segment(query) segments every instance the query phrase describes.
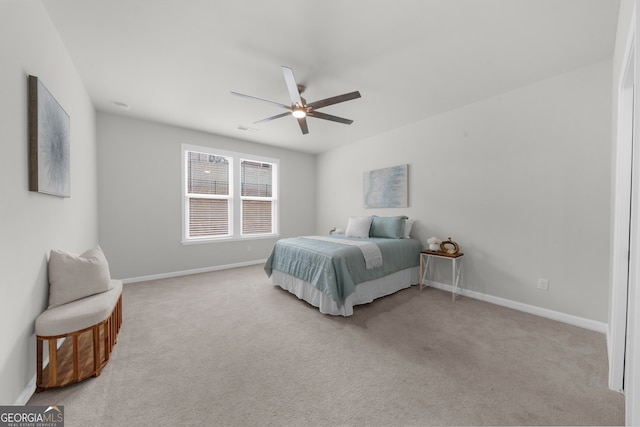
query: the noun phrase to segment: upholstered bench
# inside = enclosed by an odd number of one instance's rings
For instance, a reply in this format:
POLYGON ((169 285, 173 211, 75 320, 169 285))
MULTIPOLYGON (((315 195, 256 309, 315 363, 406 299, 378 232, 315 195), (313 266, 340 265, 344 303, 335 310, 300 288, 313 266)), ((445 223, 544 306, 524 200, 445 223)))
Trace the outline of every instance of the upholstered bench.
POLYGON ((59 387, 81 381, 91 376, 97 377, 108 362, 122 323, 122 282, 109 277, 108 266, 99 247, 77 257, 60 251, 51 251, 49 262, 50 301, 49 307, 37 317, 35 323, 37 360, 36 387, 37 392, 54 387, 59 387), (49 365, 43 368, 44 341, 48 341, 49 365), (58 350, 58 339, 66 339, 58 350))

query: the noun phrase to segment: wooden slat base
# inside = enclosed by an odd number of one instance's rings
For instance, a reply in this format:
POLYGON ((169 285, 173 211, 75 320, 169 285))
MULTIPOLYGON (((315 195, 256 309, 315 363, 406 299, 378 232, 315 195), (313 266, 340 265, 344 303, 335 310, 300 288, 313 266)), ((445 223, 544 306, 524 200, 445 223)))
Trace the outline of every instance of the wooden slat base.
POLYGON ((116 305, 108 318, 97 324, 79 331, 57 336, 37 336, 37 363, 36 392, 55 387, 60 387, 81 381, 92 376, 96 377, 100 375, 101 369, 108 363, 112 349, 116 342, 118 333, 122 323, 122 297, 120 296, 116 305), (44 341, 48 341, 49 355, 49 365, 43 369, 43 355, 44 341), (57 341, 62 338, 67 338, 57 351, 57 341))

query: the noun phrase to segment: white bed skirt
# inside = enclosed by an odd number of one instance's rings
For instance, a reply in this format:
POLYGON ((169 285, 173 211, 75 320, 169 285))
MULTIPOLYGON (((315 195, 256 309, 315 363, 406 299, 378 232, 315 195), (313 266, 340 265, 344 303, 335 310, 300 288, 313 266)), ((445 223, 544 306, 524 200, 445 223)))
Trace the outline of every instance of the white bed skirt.
POLYGON ((382 278, 369 281, 358 284, 354 293, 348 297, 342 307, 338 307, 336 302, 328 295, 318 290, 310 283, 276 270, 272 271, 272 283, 277 285, 295 295, 299 298, 318 308, 321 313, 335 315, 349 316, 353 314, 353 306, 372 302, 374 299, 389 295, 418 283, 419 267, 413 267, 396 272, 382 278))

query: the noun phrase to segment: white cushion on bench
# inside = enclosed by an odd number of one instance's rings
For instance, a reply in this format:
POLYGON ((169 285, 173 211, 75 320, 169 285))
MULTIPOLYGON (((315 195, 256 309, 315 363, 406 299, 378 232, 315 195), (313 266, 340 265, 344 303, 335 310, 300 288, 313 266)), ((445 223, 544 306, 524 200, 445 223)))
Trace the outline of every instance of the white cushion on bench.
POLYGON ((36 318, 35 327, 36 335, 44 337, 62 335, 81 330, 97 324, 107 319, 113 310, 122 292, 122 281, 112 279, 110 283, 111 289, 105 292, 93 295, 46 310, 36 318))
POLYGON ((48 272, 50 287, 49 304, 48 308, 52 308, 95 294, 109 290, 111 277, 108 264, 102 249, 98 246, 79 255, 72 254, 59 250, 51 250, 48 265, 48 272))

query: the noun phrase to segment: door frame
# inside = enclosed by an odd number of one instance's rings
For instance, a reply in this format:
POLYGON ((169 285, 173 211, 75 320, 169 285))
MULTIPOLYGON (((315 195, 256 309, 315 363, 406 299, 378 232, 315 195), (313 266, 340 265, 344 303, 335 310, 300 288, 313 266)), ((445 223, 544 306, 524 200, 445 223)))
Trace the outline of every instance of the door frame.
POLYGON ((631 208, 632 180, 633 130, 635 62, 635 7, 627 40, 622 69, 618 87, 617 138, 614 169, 615 175, 613 224, 612 270, 612 283, 611 306, 609 329, 609 388, 620 392, 624 390, 625 355, 626 351, 628 300, 628 291, 630 259, 631 208))
POLYGON ((635 396, 640 394, 640 143, 640 108, 636 105, 639 101, 640 67, 636 64, 640 59, 639 47, 637 37, 640 33, 637 15, 639 0, 634 0, 628 35, 624 49, 621 73, 618 79, 617 132, 615 154, 615 170, 613 217, 611 269, 611 307, 608 339, 609 361, 609 384, 612 389, 625 392, 625 424, 630 425, 640 425, 640 398, 635 396))

